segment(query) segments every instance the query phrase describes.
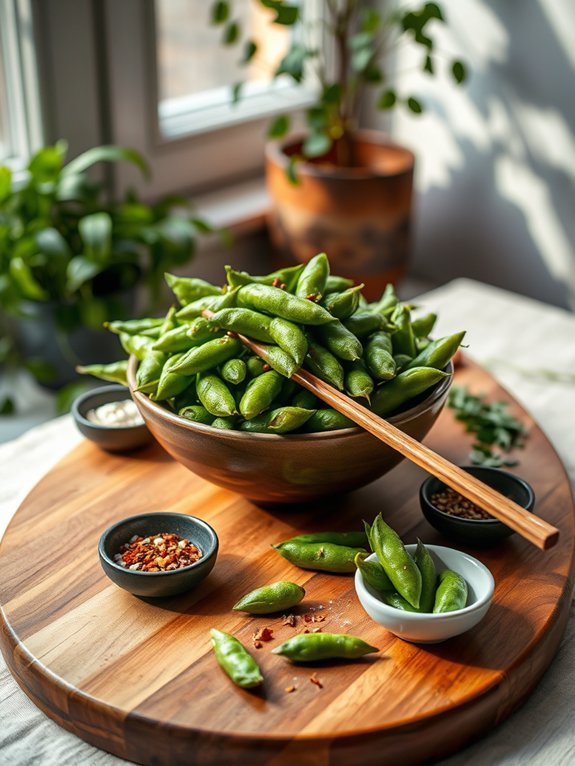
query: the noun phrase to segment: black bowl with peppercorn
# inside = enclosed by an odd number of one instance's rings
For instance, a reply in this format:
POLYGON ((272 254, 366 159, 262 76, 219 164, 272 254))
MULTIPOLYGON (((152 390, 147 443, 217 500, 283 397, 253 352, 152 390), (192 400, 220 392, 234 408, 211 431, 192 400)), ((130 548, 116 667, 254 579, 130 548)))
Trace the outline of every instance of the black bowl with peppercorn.
POLYGON ((210 573, 215 563, 218 550, 218 538, 213 528, 202 519, 184 514, 165 512, 150 512, 127 518, 108 528, 102 535, 99 542, 99 555, 101 564, 108 577, 118 586, 138 596, 149 597, 165 597, 180 594, 193 589, 210 573))
MULTIPOLYGON (((435 477, 430 477, 420 486, 420 502, 423 513, 428 522, 444 536, 470 546, 486 546, 494 544, 513 534, 513 530, 502 522, 494 518, 470 501, 435 477)), ((533 489, 526 481, 509 472, 495 468, 482 466, 461 466, 464 470, 529 511, 533 510, 535 499, 533 489)))

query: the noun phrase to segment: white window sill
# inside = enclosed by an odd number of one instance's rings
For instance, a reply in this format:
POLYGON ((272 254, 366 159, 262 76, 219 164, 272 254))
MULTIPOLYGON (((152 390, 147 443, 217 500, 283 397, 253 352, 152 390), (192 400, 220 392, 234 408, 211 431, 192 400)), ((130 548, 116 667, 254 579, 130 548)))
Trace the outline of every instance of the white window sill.
POLYGON ((234 235, 246 234, 264 227, 265 216, 269 207, 269 198, 263 177, 257 178, 227 186, 211 192, 194 197, 193 201, 196 212, 216 228, 229 230, 234 235))

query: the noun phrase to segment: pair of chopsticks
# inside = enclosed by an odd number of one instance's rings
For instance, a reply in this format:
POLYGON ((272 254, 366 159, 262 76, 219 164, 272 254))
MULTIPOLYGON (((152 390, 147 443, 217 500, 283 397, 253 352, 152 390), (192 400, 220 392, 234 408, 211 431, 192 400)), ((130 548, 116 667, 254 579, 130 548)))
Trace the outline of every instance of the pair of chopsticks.
MULTIPOLYGON (((511 528, 540 549, 545 550, 555 545, 559 536, 559 530, 485 484, 388 422, 301 367, 292 377, 293 380, 389 446, 443 482, 511 528)), ((238 333, 231 333, 255 354, 262 357, 262 350, 259 344, 238 333)), ((203 315, 210 316, 213 312, 206 310, 203 315)))

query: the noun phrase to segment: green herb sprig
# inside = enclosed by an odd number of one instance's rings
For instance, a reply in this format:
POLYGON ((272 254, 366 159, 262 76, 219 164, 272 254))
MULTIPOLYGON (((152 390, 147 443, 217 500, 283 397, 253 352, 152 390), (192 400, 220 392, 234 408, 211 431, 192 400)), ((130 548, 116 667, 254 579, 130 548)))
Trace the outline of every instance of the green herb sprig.
POLYGON ((519 460, 505 456, 511 449, 523 447, 527 432, 526 426, 507 411, 508 403, 503 401, 487 403, 484 395, 471 395, 465 386, 454 386, 449 394, 448 405, 454 411, 456 419, 464 423, 466 431, 476 436, 470 452, 471 464, 492 467, 515 466, 519 460))

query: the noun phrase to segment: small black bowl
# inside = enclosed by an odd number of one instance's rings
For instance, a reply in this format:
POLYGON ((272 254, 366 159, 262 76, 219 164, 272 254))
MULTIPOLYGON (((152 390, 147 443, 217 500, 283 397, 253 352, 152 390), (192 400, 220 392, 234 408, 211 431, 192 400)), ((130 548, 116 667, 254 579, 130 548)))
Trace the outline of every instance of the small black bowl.
POLYGON ((209 524, 196 517, 178 513, 162 512, 149 512, 126 518, 108 528, 101 536, 98 549, 101 564, 108 577, 118 586, 138 596, 149 597, 165 597, 180 594, 193 589, 210 573, 216 562, 219 544, 217 534, 209 524), (127 569, 114 562, 114 555, 120 552, 120 547, 136 535, 144 537, 163 532, 170 532, 187 539, 199 548, 203 555, 198 561, 186 567, 170 571, 146 572, 127 569))
POLYGON ((132 398, 129 389, 119 384, 113 384, 89 390, 76 398, 72 405, 71 411, 77 427, 84 436, 92 441, 100 448, 113 452, 126 452, 142 447, 149 443, 153 438, 145 423, 128 426, 109 426, 95 424, 86 418, 88 411, 108 403, 132 398))
MULTIPOLYGON (((498 519, 467 519, 445 513, 434 506, 430 500, 433 495, 446 489, 446 485, 440 480, 434 477, 428 477, 420 487, 420 502, 423 513, 428 522, 442 534, 452 539, 465 544, 479 547, 494 544, 515 532, 498 519)), ((535 497, 533 490, 526 481, 511 473, 496 468, 479 466, 462 466, 463 469, 530 512, 534 509, 535 497)))

